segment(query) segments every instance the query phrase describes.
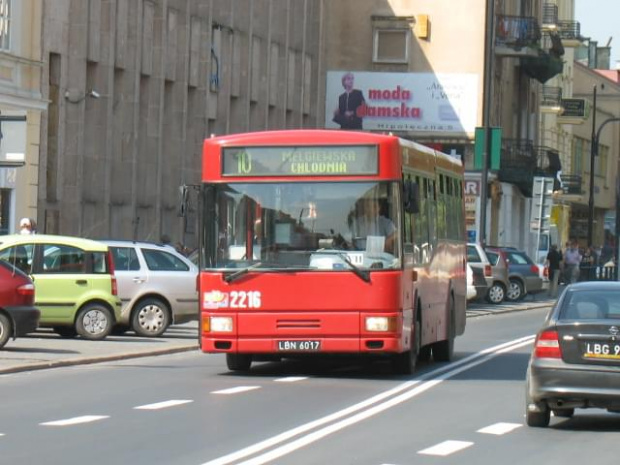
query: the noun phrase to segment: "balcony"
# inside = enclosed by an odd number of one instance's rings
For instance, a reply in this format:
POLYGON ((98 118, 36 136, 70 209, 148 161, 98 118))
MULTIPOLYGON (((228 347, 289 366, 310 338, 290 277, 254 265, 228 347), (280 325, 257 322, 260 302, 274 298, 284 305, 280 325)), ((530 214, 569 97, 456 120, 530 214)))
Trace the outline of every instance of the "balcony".
POLYGON ((584 193, 582 189, 582 175, 562 175, 560 176, 561 182, 559 195, 563 198, 565 198, 568 196, 582 196, 584 193))
POLYGON ((541 29, 544 31, 557 31, 558 15, 558 6, 553 3, 545 3, 543 6, 543 13, 541 29))
POLYGON ((525 196, 531 197, 533 180, 534 176, 538 175, 542 175, 538 168, 538 155, 531 141, 523 139, 503 139, 501 151, 500 168, 497 174, 499 181, 514 184, 519 187, 525 196))
POLYGON ((542 88, 540 110, 544 113, 550 113, 557 114, 561 113, 562 109, 562 88, 553 86, 544 85, 542 88))
MULTIPOLYGON (((532 197, 532 188, 534 177, 541 176, 556 178, 558 172, 562 169, 558 151, 549 147, 534 145, 530 140, 522 139, 504 139, 502 142, 500 169, 497 174, 499 180, 516 185, 526 197, 532 197)), ((559 189, 559 180, 553 190, 559 189)))
POLYGON ((543 83, 543 84, 555 76, 563 72, 563 62, 562 57, 565 51, 562 42, 558 33, 552 32, 548 32, 542 37, 541 44, 542 48, 538 50, 536 56, 525 57, 521 61, 522 70, 531 78, 543 83))
POLYGON ((585 39, 581 36, 580 31, 580 23, 577 21, 567 20, 558 21, 558 26, 557 30, 558 34, 561 39, 564 46, 574 48, 581 46, 585 39))
POLYGON ((528 17, 505 15, 498 15, 496 21, 496 29, 495 54, 499 56, 525 57, 538 55, 538 47, 541 36, 541 32, 535 17, 528 17))

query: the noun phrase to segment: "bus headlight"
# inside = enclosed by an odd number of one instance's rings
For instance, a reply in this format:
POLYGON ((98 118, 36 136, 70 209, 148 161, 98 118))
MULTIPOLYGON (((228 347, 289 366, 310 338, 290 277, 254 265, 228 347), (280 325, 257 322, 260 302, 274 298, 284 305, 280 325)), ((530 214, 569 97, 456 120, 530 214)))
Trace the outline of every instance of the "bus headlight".
POLYGON ((396 327, 396 319, 393 317, 367 317, 365 320, 365 327, 366 331, 377 332, 381 332, 394 331, 396 327))
POLYGON ((210 326, 212 332, 233 332, 233 321, 232 317, 212 316, 210 319, 210 326))

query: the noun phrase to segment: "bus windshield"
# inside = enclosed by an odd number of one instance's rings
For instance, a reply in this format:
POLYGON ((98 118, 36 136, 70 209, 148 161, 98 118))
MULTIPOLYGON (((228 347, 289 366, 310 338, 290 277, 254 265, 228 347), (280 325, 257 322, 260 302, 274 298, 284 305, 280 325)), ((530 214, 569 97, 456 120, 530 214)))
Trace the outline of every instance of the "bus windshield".
POLYGON ((400 188, 398 182, 299 182, 277 183, 233 183, 213 185, 215 196, 209 199, 215 203, 215 223, 212 228, 218 239, 210 242, 216 250, 205 250, 210 263, 215 264, 215 268, 242 268, 251 267, 252 271, 266 271, 276 269, 351 271, 351 267, 364 270, 396 269, 401 267, 400 234, 400 188))

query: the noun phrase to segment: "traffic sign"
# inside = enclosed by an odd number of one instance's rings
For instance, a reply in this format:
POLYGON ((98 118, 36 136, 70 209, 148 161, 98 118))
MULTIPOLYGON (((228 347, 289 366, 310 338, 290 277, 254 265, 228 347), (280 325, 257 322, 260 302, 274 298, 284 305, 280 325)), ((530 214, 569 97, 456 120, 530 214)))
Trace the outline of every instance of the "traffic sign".
POLYGON ((549 232, 552 204, 553 206, 552 194, 553 192, 554 178, 548 177, 535 177, 533 182, 532 195, 532 203, 530 219, 530 231, 544 233, 549 232))

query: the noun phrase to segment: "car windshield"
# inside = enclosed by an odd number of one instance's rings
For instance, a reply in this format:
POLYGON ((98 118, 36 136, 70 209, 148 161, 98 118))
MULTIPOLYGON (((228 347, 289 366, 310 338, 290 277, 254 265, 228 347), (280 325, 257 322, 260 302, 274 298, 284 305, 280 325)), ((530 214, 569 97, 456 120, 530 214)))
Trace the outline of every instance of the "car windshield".
POLYGON ((215 268, 244 268, 250 266, 257 270, 288 268, 315 270, 350 270, 352 266, 361 269, 391 269, 400 267, 400 206, 399 184, 395 182, 296 182, 292 183, 251 183, 219 184, 214 187, 214 196, 208 200, 215 203, 215 224, 209 226, 217 238, 206 251, 207 263, 213 263, 215 268))

